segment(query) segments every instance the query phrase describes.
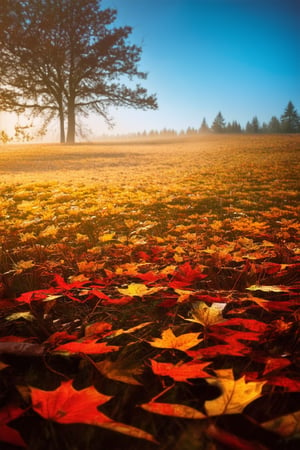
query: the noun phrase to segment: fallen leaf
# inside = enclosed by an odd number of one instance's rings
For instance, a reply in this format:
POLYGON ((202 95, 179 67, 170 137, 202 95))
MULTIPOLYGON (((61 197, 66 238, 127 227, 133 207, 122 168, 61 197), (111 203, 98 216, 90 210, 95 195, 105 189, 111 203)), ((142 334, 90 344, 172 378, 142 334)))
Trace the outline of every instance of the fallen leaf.
POLYGON ((95 363, 98 370, 105 376, 110 379, 114 380, 133 385, 141 385, 141 383, 134 378, 134 375, 139 375, 143 372, 143 368, 139 367, 134 367, 128 366, 128 362, 120 359, 115 361, 105 360, 95 363))
POLYGON ((145 322, 138 325, 128 329, 127 330, 121 329, 111 332, 110 336, 109 336, 110 338, 118 336, 122 334, 130 334, 149 325, 153 323, 154 322, 145 322))
POLYGON ((217 379, 207 379, 208 383, 218 385, 222 391, 222 394, 214 400, 205 401, 205 409, 208 416, 216 416, 224 414, 237 414, 242 412, 246 406, 261 396, 262 388, 267 381, 247 382, 245 381, 245 377, 242 377, 235 381, 232 369, 223 369, 215 371, 217 375, 217 379))
POLYGON ((98 406, 102 405, 112 398, 99 392, 92 386, 79 390, 75 390, 72 385, 73 380, 62 382, 59 387, 53 391, 44 391, 30 386, 32 403, 32 408, 40 415, 46 419, 65 424, 76 423, 83 423, 100 427, 150 441, 156 442, 152 435, 142 430, 123 423, 116 422, 98 410, 98 406))
POLYGON ((21 416, 24 412, 24 410, 12 404, 5 406, 0 410, 0 441, 5 442, 12 445, 22 447, 27 447, 27 446, 23 439, 18 431, 13 428, 9 427, 7 424, 21 416))
POLYGON ((204 368, 211 364, 211 362, 207 362, 197 363, 198 362, 179 363, 175 365, 171 363, 158 362, 154 360, 150 360, 153 373, 157 375, 163 376, 167 376, 171 377, 175 381, 184 382, 188 382, 188 379, 197 378, 203 378, 211 376, 204 371, 203 370, 204 368))
POLYGON ((185 320, 197 323, 207 327, 226 320, 222 314, 222 312, 227 303, 214 303, 208 307, 205 302, 198 302, 192 306, 191 315, 192 319, 185 319, 185 320))
POLYGON ((102 342, 98 343, 97 339, 87 339, 81 342, 77 341, 78 342, 71 342, 61 345, 57 347, 53 350, 54 352, 73 353, 99 354, 107 353, 119 350, 119 346, 109 346, 106 342, 102 342))
POLYGON ((141 404, 140 407, 146 411, 162 415, 173 416, 182 418, 193 419, 203 419, 208 417, 201 412, 191 407, 185 405, 179 404, 162 403, 154 402, 148 402, 150 403, 141 404))
POLYGON ((177 303, 181 303, 185 302, 189 300, 190 296, 194 294, 194 291, 188 290, 179 289, 175 289, 175 291, 179 296, 177 300, 177 303))
POLYGON ((32 321, 36 318, 29 312, 20 312, 18 313, 14 313, 9 316, 6 317, 6 320, 11 321, 17 320, 20 319, 24 319, 28 321, 32 321))
POLYGON ((85 327, 85 336, 88 337, 98 335, 104 334, 103 333, 111 330, 112 326, 112 324, 105 322, 96 322, 91 324, 90 324, 85 327))
POLYGON ((136 296, 138 297, 142 297, 146 295, 150 295, 157 292, 163 288, 161 287, 157 287, 149 288, 143 284, 139 283, 130 283, 127 288, 119 288, 118 291, 122 294, 126 296, 132 297, 136 296))
POLYGON ((199 333, 189 333, 181 335, 176 337, 173 332, 170 328, 163 331, 162 334, 162 338, 156 338, 148 342, 151 346, 161 348, 170 348, 179 350, 184 351, 189 349, 199 344, 203 339, 198 339, 199 333))
POLYGON ((289 292, 289 288, 286 286, 267 285, 253 285, 245 289, 252 291, 256 291, 258 290, 264 292, 278 292, 276 293, 285 292, 289 292))

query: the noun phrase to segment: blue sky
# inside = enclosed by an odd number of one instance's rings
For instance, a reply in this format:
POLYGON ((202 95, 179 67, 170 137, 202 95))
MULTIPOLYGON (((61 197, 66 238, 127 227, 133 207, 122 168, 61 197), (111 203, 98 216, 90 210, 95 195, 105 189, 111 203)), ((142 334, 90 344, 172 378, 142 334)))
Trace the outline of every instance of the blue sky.
MULTIPOLYGON (((140 68, 148 73, 148 79, 142 82, 149 92, 157 94, 159 109, 155 111, 147 111, 120 109, 116 111, 112 110, 116 125, 112 133, 122 133, 164 128, 185 129, 189 126, 199 127, 204 115, 209 125, 220 110, 226 121, 237 120, 243 125, 256 114, 260 121, 269 121, 272 115, 280 116, 290 99, 300 113, 300 0, 102 0, 102 7, 111 7, 118 10, 116 25, 128 25, 134 27, 129 41, 143 47, 140 68)), ((91 126, 97 134, 109 132, 101 118, 91 121, 91 126)))
MULTIPOLYGON (((190 126, 198 129, 204 116, 210 125, 220 110, 226 121, 238 120, 243 126, 256 115, 260 122, 269 121, 272 115, 280 117, 287 104, 291 100, 300 114, 300 0, 101 0, 102 8, 115 8, 118 12, 115 25, 120 26, 128 25, 134 27, 129 42, 142 46, 143 50, 139 68, 149 73, 147 80, 137 80, 151 92, 157 94, 159 109, 155 111, 145 111, 129 109, 110 110, 116 126, 111 131, 100 116, 90 116, 83 129, 87 137, 96 137, 105 134, 122 134, 170 128, 180 131, 190 126)), ((55 121, 49 130, 52 139, 57 140, 58 127, 55 121)), ((8 123, 2 114, 0 126, 8 123)))

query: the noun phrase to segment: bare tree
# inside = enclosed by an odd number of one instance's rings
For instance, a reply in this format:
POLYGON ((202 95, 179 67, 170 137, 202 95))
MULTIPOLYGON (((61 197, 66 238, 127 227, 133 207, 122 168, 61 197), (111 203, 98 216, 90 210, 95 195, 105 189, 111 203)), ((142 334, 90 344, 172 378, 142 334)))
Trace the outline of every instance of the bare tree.
POLYGON ((132 30, 131 26, 113 27, 117 12, 111 9, 101 9, 101 0, 1 0, 0 21, 0 109, 19 112, 30 111, 34 114, 44 114, 48 120, 58 116, 60 125, 60 142, 75 143, 76 119, 78 115, 93 111, 104 117, 106 121, 110 120, 108 112, 110 106, 124 106, 145 109, 157 109, 156 95, 148 95, 147 90, 138 84, 133 85, 133 78, 146 79, 147 73, 138 70, 142 48, 127 42, 132 30), (67 123, 67 136, 65 136, 65 127, 67 123))

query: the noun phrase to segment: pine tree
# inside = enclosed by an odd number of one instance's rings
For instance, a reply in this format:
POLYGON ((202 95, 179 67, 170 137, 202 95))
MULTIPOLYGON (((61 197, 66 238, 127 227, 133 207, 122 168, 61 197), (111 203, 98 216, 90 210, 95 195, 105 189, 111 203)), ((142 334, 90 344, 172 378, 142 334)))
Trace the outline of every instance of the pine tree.
POLYGON ((290 100, 284 112, 281 117, 281 128, 284 133, 293 133, 300 132, 300 118, 292 102, 290 100))
POLYGON ((279 120, 276 116, 272 116, 270 121, 268 125, 268 131, 271 133, 280 133, 281 131, 281 125, 279 120))
POLYGON ((213 131, 217 133, 221 133, 225 131, 225 129, 226 125, 225 120, 222 115, 220 111, 215 118, 211 127, 213 131))
POLYGON ((201 124, 200 129, 199 128, 200 133, 208 133, 210 130, 208 125, 206 121, 206 118, 204 117, 201 124))

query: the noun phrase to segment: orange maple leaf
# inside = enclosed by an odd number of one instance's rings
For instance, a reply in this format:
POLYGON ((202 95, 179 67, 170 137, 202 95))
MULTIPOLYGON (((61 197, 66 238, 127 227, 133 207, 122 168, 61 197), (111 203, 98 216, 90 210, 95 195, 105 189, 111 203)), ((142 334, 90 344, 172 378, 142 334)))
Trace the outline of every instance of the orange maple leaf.
POLYGON ((198 339, 199 333, 187 333, 176 337, 170 328, 163 331, 162 334, 162 338, 156 338, 148 342, 151 346, 161 348, 171 348, 183 351, 187 350, 195 346, 200 343, 203 339, 198 339))
POLYGON ((53 391, 46 391, 32 387, 30 387, 32 404, 32 408, 41 416, 46 419, 65 424, 78 423, 83 423, 91 425, 98 426, 135 437, 145 439, 154 442, 156 442, 152 435, 138 428, 122 423, 116 422, 98 410, 98 407, 113 398, 98 392, 93 385, 78 391, 72 387, 73 379, 62 383, 59 387, 53 391))
POLYGON ((150 360, 152 368, 152 370, 156 375, 167 376, 171 377, 175 381, 183 381, 187 382, 188 379, 195 378, 209 377, 209 374, 202 370, 206 367, 211 364, 211 362, 197 363, 192 361, 187 363, 180 363, 175 365, 171 363, 166 363, 158 362, 154 360, 150 360))

